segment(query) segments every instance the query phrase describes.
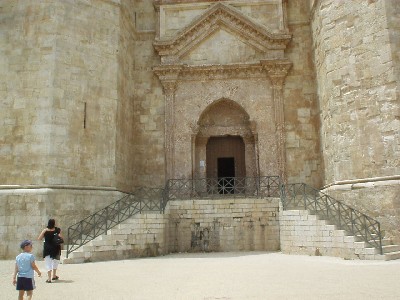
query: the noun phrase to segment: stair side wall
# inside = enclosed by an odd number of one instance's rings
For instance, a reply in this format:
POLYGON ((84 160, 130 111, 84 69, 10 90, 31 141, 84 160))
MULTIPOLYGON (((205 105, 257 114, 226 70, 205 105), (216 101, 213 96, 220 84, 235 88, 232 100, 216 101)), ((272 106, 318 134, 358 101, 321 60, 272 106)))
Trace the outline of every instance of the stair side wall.
POLYGON ((63 258, 63 263, 77 263, 156 256, 177 252, 238 251, 278 251, 280 247, 279 224, 279 198, 268 198, 266 199, 230 199, 196 200, 183 200, 169 201, 164 214, 150 213, 137 214, 110 230, 107 235, 102 235, 71 254, 68 259, 63 258))
POLYGON ((69 259, 63 258, 63 263, 78 263, 100 261, 128 259, 139 257, 152 257, 166 254, 166 244, 167 240, 166 235, 166 230, 168 221, 165 215, 153 213, 143 213, 135 216, 114 228, 109 230, 107 234, 98 237, 84 246, 79 250, 72 253, 69 259))
POLYGON ((336 229, 334 225, 327 224, 325 220, 320 220, 314 215, 310 215, 306 210, 289 210, 280 212, 280 238, 282 252, 286 254, 294 254, 316 256, 326 256, 341 257, 345 259, 379 259, 379 255, 376 254, 377 250, 373 248, 365 248, 365 242, 356 242, 354 236, 346 236, 345 231, 336 229))
POLYGON ((234 199, 212 200, 195 200, 173 201, 169 202, 167 209, 169 216, 168 234, 169 242, 168 252, 225 251, 251 251, 255 250, 264 251, 275 251, 279 250, 279 199, 275 198, 269 198, 267 199, 234 199))

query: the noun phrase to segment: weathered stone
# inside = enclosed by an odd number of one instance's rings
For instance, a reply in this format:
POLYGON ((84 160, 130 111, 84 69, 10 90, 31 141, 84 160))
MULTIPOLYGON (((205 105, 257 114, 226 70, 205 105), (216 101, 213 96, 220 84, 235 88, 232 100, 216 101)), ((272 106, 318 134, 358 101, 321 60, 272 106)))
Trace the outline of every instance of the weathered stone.
MULTIPOLYGON (((267 175, 280 175, 285 182, 304 182, 328 193, 377 218, 393 241, 400 241, 399 177, 400 173, 400 3, 394 0, 361 1, 311 0, 259 0, 255 1, 173 0, 142 1, 132 0, 22 1, 2 0, 0 12, 0 152, 0 218, 5 220, 0 227, 0 238, 11 243, 0 247, 0 257, 11 254, 12 244, 22 239, 35 236, 48 217, 55 217, 63 228, 116 199, 117 191, 130 192, 139 186, 163 187, 168 178, 218 177, 218 158, 234 158, 236 177, 267 175), (209 145, 216 138, 215 149, 209 145)), ((249 207, 241 207, 234 211, 228 205, 221 217, 245 218, 249 207)), ((258 248, 262 240, 248 240, 250 248, 258 248)), ((198 213, 193 210, 188 217, 195 218, 198 213)), ((212 215, 214 206, 207 209, 212 215)))

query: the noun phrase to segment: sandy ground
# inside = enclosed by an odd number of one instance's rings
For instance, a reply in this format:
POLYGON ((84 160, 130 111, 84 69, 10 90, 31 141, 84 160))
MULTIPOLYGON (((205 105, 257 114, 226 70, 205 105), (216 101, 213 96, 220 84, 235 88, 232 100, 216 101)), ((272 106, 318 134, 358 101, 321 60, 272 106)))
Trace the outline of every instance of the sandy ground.
MULTIPOLYGON (((176 254, 159 257, 107 262, 102 262, 59 266, 60 281, 52 283, 45 283, 45 274, 40 278, 36 277, 36 287, 33 298, 38 300, 71 299, 75 300, 84 299, 143 299, 155 300, 160 299, 221 300, 236 299, 344 299, 348 300, 355 299, 400 299, 400 261, 351 261, 338 258, 285 255, 280 253, 250 252, 233 253, 214 253, 176 254)), ((0 261, 0 300, 17 299, 17 292, 12 284, 13 261, 0 261)), ((44 273, 44 265, 41 260, 36 263, 44 273)))

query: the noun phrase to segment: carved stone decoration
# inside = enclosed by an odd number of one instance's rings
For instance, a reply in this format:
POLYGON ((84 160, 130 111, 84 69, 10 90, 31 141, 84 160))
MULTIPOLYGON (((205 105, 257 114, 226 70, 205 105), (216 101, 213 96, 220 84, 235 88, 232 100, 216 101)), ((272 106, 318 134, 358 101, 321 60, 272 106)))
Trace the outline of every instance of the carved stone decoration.
POLYGON ((177 34, 174 38, 167 40, 163 40, 157 39, 153 44, 156 50, 161 57, 163 63, 176 63, 179 58, 192 49, 212 33, 223 26, 229 28, 229 30, 244 38, 250 44, 264 53, 269 54, 273 54, 274 58, 283 58, 284 50, 291 39, 291 35, 286 33, 272 33, 266 28, 253 22, 231 6, 221 3, 217 3, 204 13, 200 18, 195 20, 177 34))
POLYGON ((163 68, 155 68, 154 71, 159 77, 161 81, 163 87, 165 98, 165 158, 166 164, 165 171, 166 179, 172 179, 175 173, 175 168, 174 164, 175 160, 174 138, 175 114, 175 93, 178 79, 181 68, 180 66, 175 67, 171 67, 167 69, 163 68))
MULTIPOLYGON (((270 172, 279 172, 284 181, 286 177, 285 162, 285 132, 283 98, 283 87, 285 79, 291 66, 291 62, 284 58, 284 52, 291 39, 291 35, 287 33, 286 20, 282 17, 279 27, 282 31, 272 32, 265 25, 258 24, 233 6, 218 1, 207 9, 173 36, 163 40, 159 34, 153 44, 161 59, 161 64, 152 69, 160 80, 165 94, 165 140, 166 178, 183 177, 193 176, 196 171, 201 175, 205 174, 205 170, 195 167, 204 161, 205 145, 200 142, 212 136, 230 135, 234 134, 242 137, 246 141, 246 160, 252 160, 255 156, 256 161, 248 164, 246 172, 251 176, 255 174, 266 174, 270 172), (235 82, 252 82, 255 86, 269 79, 271 83, 271 93, 263 100, 267 102, 268 110, 264 113, 274 117, 262 120, 269 132, 258 133, 256 129, 248 135, 239 130, 233 125, 228 129, 216 131, 214 127, 209 127, 207 132, 200 131, 196 134, 180 125, 178 132, 176 125, 177 111, 182 111, 187 114, 180 117, 179 121, 193 120, 193 109, 188 108, 205 107, 205 103, 197 102, 197 105, 187 100, 193 96, 189 93, 196 92, 198 96, 203 94, 205 90, 212 90, 214 102, 221 98, 229 98, 224 90, 210 86, 221 86, 234 88, 235 82), (216 59, 207 65, 207 59, 213 56, 215 50, 218 54, 219 48, 208 49, 205 45, 222 42, 227 35, 229 40, 238 51, 245 49, 255 55, 248 55, 244 61, 236 59, 226 60, 221 64, 216 59), (272 147, 268 151, 276 156, 273 160, 264 153, 260 154, 259 147, 260 136, 264 147, 272 147), (204 90, 192 91, 187 86, 195 86, 204 90), (198 57, 201 52, 211 56, 204 55, 198 61, 192 60, 198 57), (259 156, 261 156, 262 171, 259 166, 259 156), (226 35, 218 35, 214 33, 223 31, 226 35), (197 152, 192 149, 199 149, 201 143, 202 148, 197 152), (198 85, 198 83, 209 83, 205 85, 198 85), (192 170, 187 170, 189 165, 192 170), (186 163, 191 159, 192 163, 186 163)), ((257 94, 257 101, 261 101, 260 94, 257 94)), ((162 6, 164 2, 155 5, 162 6)), ((170 10, 173 3, 168 5, 170 10)), ((282 6, 281 11, 286 9, 282 6)), ((261 114, 257 113, 260 119, 261 114)))
POLYGON ((285 184, 287 183, 286 164, 286 140, 285 138, 286 134, 285 130, 284 111, 284 105, 283 88, 286 76, 287 76, 288 72, 292 65, 291 62, 287 61, 272 62, 270 61, 262 61, 263 65, 268 72, 269 78, 272 84, 273 94, 273 99, 275 120, 276 134, 278 150, 278 164, 280 172, 280 175, 285 184))

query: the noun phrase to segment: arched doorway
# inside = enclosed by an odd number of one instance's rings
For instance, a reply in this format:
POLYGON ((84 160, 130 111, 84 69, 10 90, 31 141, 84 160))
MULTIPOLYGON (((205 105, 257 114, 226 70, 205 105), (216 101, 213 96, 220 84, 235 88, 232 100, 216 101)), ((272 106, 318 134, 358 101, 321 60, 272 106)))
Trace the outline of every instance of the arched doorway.
POLYGON ((212 104, 204 110, 199 119, 198 124, 198 131, 195 140, 195 149, 194 176, 198 178, 242 177, 251 176, 257 176, 258 172, 258 167, 255 140, 256 142, 255 134, 252 129, 256 126, 251 126, 250 117, 243 108, 235 102, 228 99, 220 99, 212 104))

